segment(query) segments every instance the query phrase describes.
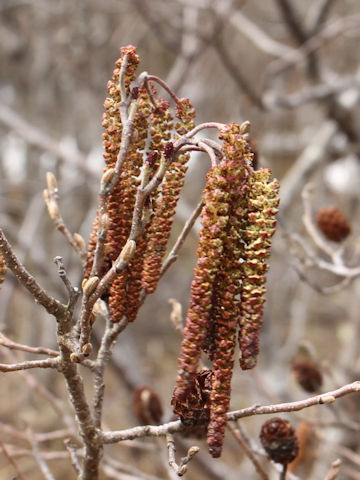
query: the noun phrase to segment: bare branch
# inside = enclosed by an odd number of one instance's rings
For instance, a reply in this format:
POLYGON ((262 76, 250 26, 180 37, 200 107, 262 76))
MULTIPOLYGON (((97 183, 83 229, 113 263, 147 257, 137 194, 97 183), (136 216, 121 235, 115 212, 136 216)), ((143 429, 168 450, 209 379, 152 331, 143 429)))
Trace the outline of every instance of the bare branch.
POLYGON ((32 446, 33 454, 33 456, 41 471, 46 479, 47 480, 55 480, 55 478, 51 472, 45 460, 41 457, 38 444, 35 437, 30 429, 28 429, 27 432, 28 439, 32 446))
POLYGON ((64 315, 66 309, 59 301, 48 295, 44 289, 39 285, 35 279, 18 260, 3 232, 0 228, 0 250, 5 260, 8 267, 13 273, 18 280, 30 293, 34 297, 36 302, 40 304, 47 310, 49 314, 53 315, 58 318, 64 315))
POLYGON ((186 456, 182 458, 179 466, 176 462, 176 455, 175 457, 176 452, 175 443, 172 435, 168 433, 166 436, 167 447, 168 451, 168 459, 169 465, 179 477, 183 476, 187 470, 187 465, 192 458, 199 452, 199 447, 193 446, 189 448, 186 456))
POLYGON ((4 455, 7 458, 14 468, 19 478, 19 480, 26 480, 26 479, 23 474, 13 457, 13 456, 9 451, 5 443, 0 440, 0 448, 1 448, 4 455))
POLYGON ((268 476, 255 456, 251 448, 245 440, 239 427, 237 423, 234 422, 234 425, 230 422, 226 425, 242 448, 249 459, 253 464, 255 469, 259 476, 263 480, 269 480, 268 476))
POLYGON ((337 479, 340 472, 340 467, 342 463, 340 459, 336 459, 332 464, 331 467, 324 480, 335 480, 337 479))
POLYGON ((55 357, 59 356, 59 352, 54 350, 43 347, 29 347, 31 346, 21 344, 13 341, 0 332, 0 345, 2 345, 10 349, 15 350, 24 351, 30 353, 39 354, 43 354, 55 357))
POLYGON ((35 368, 58 368, 59 364, 59 358, 48 358, 50 359, 40 360, 26 361, 14 364, 0 364, 0 372, 10 372, 35 368))
POLYGON ((105 333, 103 336, 95 365, 94 390, 94 398, 93 402, 94 420, 96 427, 100 428, 104 393, 105 388, 104 375, 105 368, 111 356, 111 348, 120 332, 126 328, 127 324, 125 317, 122 321, 114 324, 108 318, 105 333))
POLYGON ((60 209, 58 202, 58 193, 57 182, 55 176, 51 172, 47 172, 46 176, 47 180, 47 186, 48 188, 44 190, 43 194, 44 198, 48 211, 49 215, 55 226, 58 231, 63 235, 74 250, 80 257, 84 263, 86 259, 86 251, 79 244, 75 239, 73 234, 71 233, 64 220, 61 214, 60 209))
MULTIPOLYGON (((292 412, 299 411, 312 406, 333 403, 337 399, 352 393, 356 393, 360 391, 360 380, 346 385, 336 390, 302 400, 293 402, 277 404, 266 406, 256 405, 236 411, 227 413, 227 421, 234 421, 246 417, 257 415, 273 414, 283 412, 292 412)), ((174 433, 182 430, 186 428, 180 421, 174 421, 158 426, 146 425, 120 431, 106 432, 103 433, 103 439, 105 444, 116 443, 125 440, 144 437, 153 437, 166 436, 167 433, 174 433)))
POLYGON ((67 308, 68 310, 68 315, 72 316, 75 306, 80 295, 80 291, 77 287, 73 287, 66 273, 62 257, 58 256, 53 259, 58 268, 58 272, 59 276, 63 282, 68 292, 69 296, 69 300, 67 308))
POLYGON ((181 233, 180 234, 171 250, 163 264, 161 272, 161 276, 165 273, 172 264, 176 261, 178 257, 178 253, 196 221, 200 214, 203 207, 203 203, 201 200, 197 205, 189 218, 186 222, 181 233))
POLYGON ((70 439, 67 439, 63 441, 69 453, 71 460, 72 465, 75 471, 79 476, 82 474, 82 470, 80 465, 78 456, 77 447, 72 443, 70 439))
POLYGON ((0 123, 1 123, 14 131, 28 143, 40 149, 51 153, 63 161, 73 166, 75 165, 88 176, 95 178, 94 172, 87 166, 86 157, 80 153, 67 152, 59 143, 29 123, 27 122, 8 106, 0 103, 0 123))

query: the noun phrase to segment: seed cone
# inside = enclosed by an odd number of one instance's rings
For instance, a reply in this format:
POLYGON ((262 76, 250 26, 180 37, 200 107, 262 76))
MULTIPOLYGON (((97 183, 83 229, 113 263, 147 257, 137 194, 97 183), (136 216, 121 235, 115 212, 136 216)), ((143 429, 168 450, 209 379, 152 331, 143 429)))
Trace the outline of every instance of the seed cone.
POLYGON ((310 393, 318 392, 322 385, 323 379, 322 374, 320 370, 318 365, 314 362, 307 360, 299 360, 293 363, 292 367, 297 383, 306 391, 310 393))
POLYGON ((151 425, 149 424, 158 425, 161 423, 163 415, 163 410, 161 402, 159 397, 155 391, 151 387, 147 386, 141 386, 135 389, 133 399, 133 409, 135 414, 139 421, 143 425, 151 425))
POLYGON ((289 421, 276 417, 270 419, 263 424, 260 434, 260 440, 264 448, 272 461, 285 465, 286 465, 294 460, 298 454, 299 449, 298 442, 295 432, 289 421))
POLYGON ((343 213, 342 213, 335 207, 324 207, 318 211, 316 218, 317 223, 318 227, 326 238, 334 242, 340 242, 344 240, 351 232, 351 227, 348 220, 343 213))

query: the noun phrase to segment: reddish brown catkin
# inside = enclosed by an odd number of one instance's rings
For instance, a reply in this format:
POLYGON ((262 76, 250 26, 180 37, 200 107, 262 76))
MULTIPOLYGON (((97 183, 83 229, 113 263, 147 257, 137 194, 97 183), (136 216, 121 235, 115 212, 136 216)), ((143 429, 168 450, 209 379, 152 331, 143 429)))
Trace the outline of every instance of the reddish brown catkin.
POLYGON ((253 368, 256 364, 257 356, 259 352, 259 333, 262 323, 266 279, 265 275, 268 269, 266 261, 270 254, 271 238, 275 231, 276 221, 275 216, 278 211, 279 197, 279 185, 277 180, 270 181, 271 172, 267 169, 261 169, 254 172, 249 181, 247 219, 246 229, 243 231, 244 247, 243 279, 241 299, 241 316, 239 336, 239 344, 241 353, 240 364, 241 368, 245 370, 253 368))
MULTIPOLYGON (((181 190, 184 184, 185 177, 189 155, 184 154, 179 156, 171 164, 163 182, 161 193, 161 198, 157 203, 153 216, 153 220, 149 229, 149 242, 144 264, 143 277, 143 287, 146 293, 154 293, 160 278, 163 259, 166 252, 166 248, 170 237, 171 228, 181 190)), ((176 123, 175 127, 177 134, 184 134, 189 131, 194 127, 194 121, 195 111, 190 102, 186 99, 182 99, 177 102, 176 109, 177 118, 182 121, 176 123)))
POLYGON ((230 212, 227 227, 227 234, 224 239, 224 247, 221 265, 215 281, 212 313, 211 311, 212 334, 208 341, 213 342, 213 348, 209 350, 209 355, 213 360, 214 375, 210 400, 210 422, 208 426, 207 439, 209 451, 213 457, 220 457, 226 424, 226 414, 229 409, 230 403, 232 370, 236 339, 236 332, 240 313, 238 301, 241 285, 241 270, 240 265, 242 261, 243 249, 241 234, 241 228, 244 215, 244 200, 247 189, 248 177, 252 171, 251 164, 252 157, 247 143, 241 135, 239 125, 231 124, 223 129, 220 136, 224 141, 223 149, 227 157, 227 172, 226 176, 228 185, 230 212))
MULTIPOLYGON (((103 155, 105 162, 105 173, 114 167, 116 163, 120 149, 122 134, 122 125, 120 115, 120 109, 121 97, 119 79, 121 68, 125 68, 124 82, 126 87, 126 94, 130 95, 130 84, 135 78, 135 72, 139 62, 139 58, 135 47, 129 46, 121 48, 121 56, 116 62, 116 66, 113 72, 112 78, 107 84, 108 96, 104 103, 105 111, 102 124, 106 130, 103 135, 103 144, 105 151, 103 155)), ((98 214, 94 222, 93 230, 91 234, 88 249, 87 263, 85 270, 84 277, 88 278, 93 267, 93 263, 96 245, 97 246, 99 222, 98 214)), ((92 272, 101 277, 111 265, 111 257, 115 257, 115 252, 110 253, 111 247, 108 245, 105 253, 106 259, 103 264, 100 272, 92 272)), ((117 200, 120 200, 121 190, 116 185, 109 201, 113 216, 116 212, 117 200)), ((112 220, 110 238, 114 233, 114 220, 112 220)))
POLYGON ((174 396, 174 403, 178 398, 179 402, 186 397, 187 390, 191 389, 198 368, 201 350, 205 340, 212 304, 214 282, 222 260, 223 242, 229 215, 229 196, 227 192, 226 162, 222 161, 219 165, 214 167, 208 172, 206 184, 203 195, 204 206, 201 213, 202 227, 200 232, 197 253, 198 258, 191 287, 191 301, 187 316, 180 356, 178 362, 178 372, 174 396))

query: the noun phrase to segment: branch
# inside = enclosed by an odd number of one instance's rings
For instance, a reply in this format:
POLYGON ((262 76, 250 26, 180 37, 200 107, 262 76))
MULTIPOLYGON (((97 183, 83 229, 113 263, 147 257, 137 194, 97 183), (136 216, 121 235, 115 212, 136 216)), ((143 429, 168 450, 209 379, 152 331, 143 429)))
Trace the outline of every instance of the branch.
POLYGON ((244 451, 244 452, 252 463, 256 471, 262 480, 269 480, 268 474, 266 474, 258 460, 256 458, 251 448, 246 441, 243 436, 241 430, 238 425, 234 421, 234 427, 230 422, 226 425, 231 432, 244 451))
POLYGON ((75 471, 78 475, 82 475, 82 470, 80 465, 78 456, 77 447, 72 443, 70 439, 67 439, 63 441, 69 453, 71 461, 71 463, 75 471))
POLYGON ((27 432, 28 436, 28 440, 32 446, 33 455, 34 459, 38 465, 46 480, 55 480, 55 478, 51 472, 45 460, 42 458, 40 453, 38 444, 35 437, 33 433, 29 428, 27 432))
POLYGON ((335 122, 329 120, 321 127, 310 141, 307 146, 294 165, 289 170, 284 177, 282 181, 280 195, 281 201, 280 206, 282 214, 293 204, 295 198, 300 192, 302 188, 316 169, 320 167, 327 159, 326 155, 327 147, 336 132, 337 128, 335 122))
POLYGON ((324 480, 336 480, 338 477, 340 471, 340 467, 342 463, 340 459, 336 459, 332 464, 331 467, 324 480))
POLYGON ((261 110, 265 110, 265 107, 263 103, 262 99, 255 91, 248 80, 244 77, 242 73, 238 67, 238 64, 229 57, 228 51, 219 35, 217 35, 213 41, 213 45, 223 65, 237 85, 243 92, 251 100, 253 104, 261 110))
POLYGON ((95 365, 94 390, 93 410, 94 412, 94 422, 96 427, 100 428, 105 386, 104 379, 104 374, 105 368, 111 356, 111 348, 120 332, 126 328, 128 320, 124 319, 120 322, 113 324, 108 317, 105 333, 103 336, 95 365))
POLYGON ((299 92, 285 96, 281 96, 276 92, 267 92, 265 95, 264 101, 268 109, 275 107, 290 108, 288 109, 296 108, 310 102, 324 100, 339 94, 351 88, 360 89, 360 80, 355 74, 354 76, 346 77, 332 84, 322 83, 305 89, 299 92))
POLYGON ((327 25, 315 35, 311 37, 297 49, 293 52, 280 59, 274 61, 269 65, 268 70, 271 75, 277 75, 285 69, 298 63, 306 58, 310 54, 332 39, 344 33, 357 28, 360 22, 360 14, 354 14, 339 19, 327 25))
POLYGON ((0 122, 14 131, 28 143, 42 150, 52 153, 61 160, 69 164, 73 167, 75 165, 88 176, 95 178, 94 172, 87 166, 86 157, 80 153, 67 152, 58 142, 27 122, 9 107, 3 104, 0 104, 0 122))
POLYGON ((46 293, 46 291, 39 285, 35 279, 20 262, 14 253, 12 248, 1 229, 0 230, 0 250, 8 267, 13 273, 18 280, 30 293, 34 297, 36 302, 40 304, 47 310, 49 314, 53 315, 58 318, 64 315, 67 308, 58 301, 46 293))
POLYGON ((80 295, 80 291, 77 287, 73 287, 66 273, 62 257, 57 256, 53 259, 58 268, 58 273, 61 280, 62 280, 69 295, 68 306, 67 304, 68 315, 72 316, 75 306, 80 295))
POLYGON ((0 372, 10 372, 29 369, 36 368, 58 368, 59 364, 59 358, 48 358, 50 359, 41 360, 27 361, 21 362, 14 364, 0 364, 0 372))
POLYGON ((280 9, 281 13, 290 33, 295 37, 300 44, 304 43, 307 39, 307 34, 304 29, 299 19, 299 15, 294 9, 293 4, 290 3, 289 0, 277 0, 277 3, 280 9))
POLYGON ((179 477, 183 476, 187 470, 187 465, 191 460, 199 451, 199 447, 193 446, 189 448, 186 456, 182 458, 179 466, 176 462, 176 458, 175 453, 176 453, 175 444, 172 434, 167 433, 166 436, 167 445, 168 453, 168 461, 169 465, 179 477))
POLYGON ((52 172, 47 172, 46 176, 47 184, 47 188, 43 192, 43 197, 47 207, 49 215, 54 224, 55 228, 63 235, 74 250, 80 257, 85 264, 86 256, 85 242, 79 234, 72 234, 65 223, 60 211, 60 208, 58 202, 58 190, 56 178, 52 172))
POLYGON ((17 343, 13 341, 0 332, 0 345, 2 345, 10 349, 15 350, 24 351, 30 353, 39 354, 43 354, 48 355, 53 357, 57 357, 59 354, 59 352, 54 350, 43 347, 32 347, 23 344, 17 343))
POLYGON ((315 6, 315 10, 310 21, 310 36, 312 36, 318 32, 321 26, 325 21, 335 0, 320 0, 315 6))
MULTIPOLYGON (((301 410, 317 405, 329 404, 346 395, 360 391, 360 381, 355 381, 336 390, 302 400, 293 402, 277 404, 266 406, 256 405, 236 411, 227 413, 227 421, 233 421, 247 417, 256 415, 273 414, 283 412, 292 412, 301 410)), ((104 444, 116 443, 121 441, 144 437, 154 437, 165 436, 169 433, 173 433, 187 429, 178 419, 178 421, 174 421, 158 426, 149 425, 136 427, 120 431, 104 432, 103 437, 104 444)))
POLYGON ((176 241, 174 245, 163 264, 161 271, 161 276, 163 276, 170 266, 176 261, 178 257, 178 253, 188 235, 191 231, 197 219, 200 214, 203 207, 203 203, 204 202, 200 201, 195 208, 189 218, 186 222, 184 226, 182 231, 176 241))

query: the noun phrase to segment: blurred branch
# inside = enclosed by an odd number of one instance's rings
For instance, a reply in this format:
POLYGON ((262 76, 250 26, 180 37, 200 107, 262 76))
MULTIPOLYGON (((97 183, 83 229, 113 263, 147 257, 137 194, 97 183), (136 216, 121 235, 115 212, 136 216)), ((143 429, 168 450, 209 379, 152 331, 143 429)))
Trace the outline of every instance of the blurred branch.
POLYGON ((255 91, 238 67, 238 63, 231 59, 228 49, 228 45, 225 45, 221 37, 221 33, 219 33, 213 38, 212 43, 224 67, 228 72, 237 85, 242 91, 252 102, 256 106, 261 110, 266 109, 261 98, 255 91))
POLYGON ((335 480, 337 479, 340 472, 340 467, 342 462, 339 458, 332 463, 331 467, 324 480, 335 480))
POLYGON ((181 248, 187 237, 191 231, 196 221, 200 214, 203 207, 203 203, 201 200, 197 205, 188 219, 185 224, 182 231, 178 237, 175 243, 163 264, 161 272, 163 276, 170 266, 176 261, 178 257, 178 253, 181 248))
POLYGON ((43 347, 29 347, 31 346, 21 344, 13 341, 0 332, 0 345, 2 345, 10 349, 24 351, 30 353, 39 354, 43 354, 55 357, 59 356, 59 352, 54 350, 43 347))
POLYGON ((133 0, 133 3, 141 16, 149 26, 156 36, 169 50, 178 54, 180 53, 179 44, 174 33, 179 35, 180 29, 178 25, 174 23, 174 18, 172 15, 164 16, 164 11, 159 12, 159 10, 154 11, 151 7, 149 7, 146 0, 133 0), (171 29, 164 28, 165 25, 167 27, 171 25, 171 29))
POLYGON ((58 368, 59 364, 59 358, 48 358, 50 359, 41 360, 27 361, 14 364, 0 364, 0 372, 10 372, 35 368, 58 368))
POLYGON ((228 422, 227 427, 230 430, 234 437, 241 447, 246 455, 254 466, 255 469, 259 476, 263 480, 269 480, 269 477, 263 469, 261 465, 255 456, 252 450, 250 445, 245 440, 241 430, 235 421, 233 426, 231 422, 228 422))
POLYGON ((309 142, 307 146, 296 162, 288 171, 282 180, 280 193, 281 197, 280 207, 282 216, 292 203, 312 174, 326 159, 327 147, 331 139, 334 135, 336 131, 336 124, 332 121, 328 120, 320 128, 309 142))
POLYGON ((331 40, 341 35, 346 31, 348 32, 359 27, 360 19, 360 14, 354 14, 339 19, 332 22, 327 25, 315 35, 311 37, 297 49, 293 52, 290 53, 281 59, 275 60, 267 66, 268 72, 272 75, 277 75, 290 66, 293 66, 306 58, 310 53, 315 51, 331 40))
POLYGON ((27 143, 41 150, 51 153, 61 160, 73 166, 74 165, 91 178, 97 178, 92 170, 86 165, 86 157, 80 153, 75 154, 66 150, 55 140, 43 132, 24 120, 24 119, 8 106, 0 103, 0 123, 1 123, 24 139, 27 143))
POLYGON ((344 77, 332 84, 324 83, 308 87, 299 92, 285 96, 278 94, 278 92, 272 91, 266 92, 264 96, 264 102, 267 108, 279 107, 286 108, 296 108, 310 102, 325 100, 336 95, 340 94, 349 89, 355 88, 356 89, 360 89, 360 80, 359 75, 354 75, 356 76, 344 77))
POLYGON ((0 447, 4 455, 9 461, 11 463, 15 470, 19 480, 26 480, 16 461, 14 460, 13 456, 8 449, 4 442, 0 440, 0 447))
POLYGON ((29 428, 27 431, 28 439, 31 445, 32 445, 33 455, 34 459, 38 465, 46 480, 55 480, 55 478, 51 472, 46 462, 41 456, 39 451, 39 447, 36 439, 33 433, 29 428))
POLYGON ((321 26, 325 21, 328 16, 333 5, 336 0, 318 0, 314 7, 314 12, 310 20, 309 25, 309 29, 310 37, 317 33, 321 26))
POLYGON ((258 25, 239 11, 232 11, 228 20, 236 29, 239 33, 243 35, 254 45, 263 52, 273 56, 282 58, 291 55, 296 57, 297 53, 297 50, 272 38, 262 29, 258 27, 258 25))

